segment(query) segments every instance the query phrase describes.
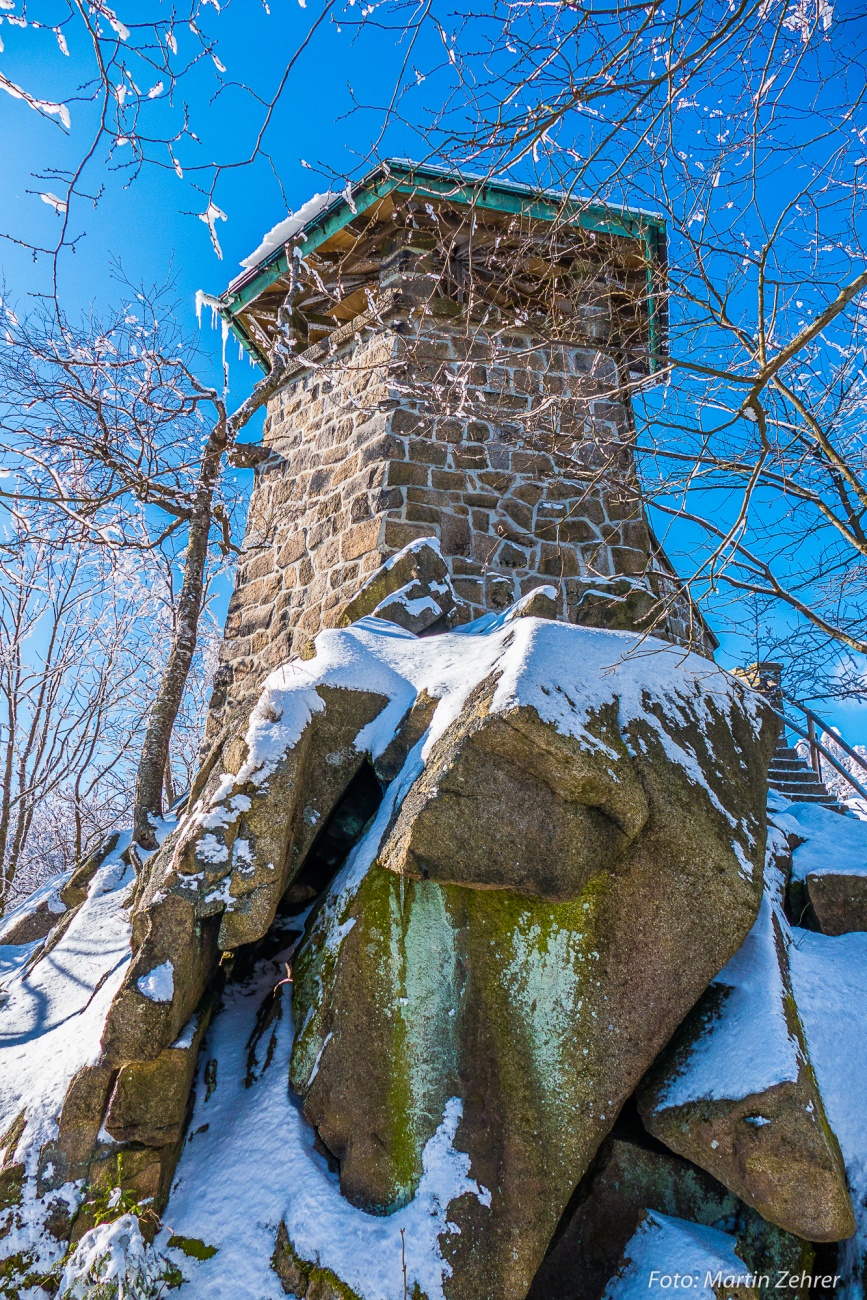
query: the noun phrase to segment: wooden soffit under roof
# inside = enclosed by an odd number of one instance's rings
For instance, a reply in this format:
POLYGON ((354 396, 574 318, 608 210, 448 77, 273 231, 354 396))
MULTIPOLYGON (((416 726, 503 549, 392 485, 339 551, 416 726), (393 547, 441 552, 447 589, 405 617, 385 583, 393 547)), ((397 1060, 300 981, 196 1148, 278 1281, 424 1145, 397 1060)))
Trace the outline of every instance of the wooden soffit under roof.
POLYGON ((250 355, 266 369, 279 313, 291 294, 290 327, 300 352, 371 309, 384 261, 402 246, 431 250, 439 265, 438 293, 453 300, 458 311, 470 298, 515 319, 566 320, 575 311, 574 294, 582 294, 587 315, 586 284, 605 280, 604 292, 619 323, 615 345, 628 354, 631 369, 650 374, 659 369, 665 353, 665 223, 658 215, 578 201, 564 195, 502 181, 488 181, 435 167, 394 160, 380 164, 358 183, 340 195, 234 281, 219 301, 219 311, 250 355))

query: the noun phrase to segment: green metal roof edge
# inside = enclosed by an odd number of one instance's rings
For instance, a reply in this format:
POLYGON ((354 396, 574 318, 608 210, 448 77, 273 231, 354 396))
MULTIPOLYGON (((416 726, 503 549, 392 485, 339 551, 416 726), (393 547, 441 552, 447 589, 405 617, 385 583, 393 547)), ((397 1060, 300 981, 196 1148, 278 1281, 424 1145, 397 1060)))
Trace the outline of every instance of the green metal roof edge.
MULTIPOLYGON (((350 190, 351 198, 343 193, 303 228, 303 238, 297 246, 303 256, 312 252, 361 213, 391 192, 451 199, 488 210, 525 215, 538 220, 554 220, 559 214, 573 217, 582 228, 634 238, 642 243, 648 259, 648 287, 651 372, 658 368, 663 329, 653 284, 653 266, 664 264, 666 245, 666 222, 660 215, 612 206, 589 204, 561 195, 510 182, 484 180, 425 164, 389 160, 376 166, 350 190)), ((221 297, 220 313, 248 353, 267 371, 269 364, 236 315, 290 269, 286 246, 266 256, 235 289, 229 288, 221 297)))

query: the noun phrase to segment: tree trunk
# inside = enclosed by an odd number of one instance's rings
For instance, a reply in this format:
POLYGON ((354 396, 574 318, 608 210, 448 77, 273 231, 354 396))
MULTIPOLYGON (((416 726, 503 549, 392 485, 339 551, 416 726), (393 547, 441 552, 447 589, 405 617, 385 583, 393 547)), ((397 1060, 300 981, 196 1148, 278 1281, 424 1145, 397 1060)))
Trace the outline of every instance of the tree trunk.
POLYGON ((171 737, 197 644, 199 618, 202 606, 214 494, 219 479, 221 458, 226 446, 225 428, 219 425, 206 444, 195 508, 189 523, 186 560, 171 648, 149 718, 136 778, 134 812, 134 841, 147 851, 157 847, 156 821, 162 814, 162 793, 169 756, 171 737))
POLYGON ((198 623, 202 605, 209 538, 213 515, 214 494, 219 483, 223 455, 234 443, 237 433, 285 382, 285 366, 275 363, 270 372, 259 381, 250 395, 228 420, 224 415, 213 430, 205 446, 196 503, 189 523, 187 555, 174 635, 168 659, 150 715, 136 780, 134 812, 134 840, 144 849, 156 848, 155 819, 161 817, 163 784, 169 757, 171 736, 197 643, 198 623))
POLYGON ((170 809, 175 802, 176 796, 173 779, 170 754, 165 769, 163 791, 166 803, 170 809))

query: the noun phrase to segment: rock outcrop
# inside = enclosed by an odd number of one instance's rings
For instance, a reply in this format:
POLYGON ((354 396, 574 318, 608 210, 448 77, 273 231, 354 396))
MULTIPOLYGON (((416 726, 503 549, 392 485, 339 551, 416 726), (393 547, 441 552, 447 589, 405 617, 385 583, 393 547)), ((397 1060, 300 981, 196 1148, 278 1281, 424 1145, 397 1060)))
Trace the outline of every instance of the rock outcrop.
MULTIPOLYGON (((359 622, 318 635, 314 653, 272 672, 251 715, 228 725, 202 765, 183 816, 154 854, 132 854, 121 842, 62 885, 57 920, 39 950, 15 949, 21 1001, 50 983, 49 957, 63 962, 84 927, 104 927, 107 956, 67 999, 89 1035, 56 1072, 48 1116, 36 1123, 17 1083, 2 1107, 0 1195, 35 1228, 8 1271, 17 1281, 84 1237, 97 1248, 114 1214, 136 1214, 162 1268, 206 1271, 237 1291, 280 1285, 309 1299, 390 1300, 404 1276, 412 1300, 524 1300, 556 1232, 562 1246, 575 1187, 593 1187, 585 1226, 615 1202, 601 1162, 629 1154, 622 1141, 598 1155, 621 1111, 693 1006, 753 931, 762 898, 767 767, 776 729, 760 698, 700 658, 636 634, 560 624, 545 587, 461 630, 445 630, 459 615, 430 546, 416 544, 368 583, 351 612, 359 622), (260 1225, 253 1258, 219 1207, 228 1194, 260 1225), (221 1176, 210 1186, 200 1162, 221 1176)), ((768 1249, 796 1254, 802 1246, 740 1202, 750 1198, 728 1166, 716 1174, 726 1189, 679 1158, 634 1153, 634 1194, 624 1194, 599 1278, 628 1269, 632 1245, 678 1239, 728 1261, 736 1241, 717 1232, 727 1212, 768 1249)), ((821 1097, 809 1093, 821 1131, 821 1097)))
POLYGON ((819 929, 824 934, 835 936, 857 931, 867 931, 867 870, 860 872, 837 871, 831 868, 808 874, 805 879, 807 896, 819 929))
POLYGON ((441 700, 427 732, 389 788, 377 820, 319 910, 294 969, 297 1036, 291 1076, 322 1142, 339 1164, 342 1190, 353 1204, 383 1214, 411 1200, 422 1173, 424 1152, 451 1097, 461 1099, 458 1141, 484 1194, 466 1198, 449 1213, 461 1232, 448 1242, 448 1297, 524 1297, 561 1213, 621 1106, 702 989, 744 940, 759 904, 768 733, 721 677, 679 666, 681 657, 660 645, 651 675, 628 656, 635 638, 525 619, 484 636, 483 647, 464 634, 441 638, 425 664, 422 642, 404 648, 404 672, 418 674, 417 686, 439 679, 441 700))
POLYGON ((434 537, 424 537, 406 546, 373 572, 358 592, 347 604, 340 618, 340 626, 347 626, 363 617, 370 615, 395 623, 416 634, 446 630, 460 620, 461 602, 454 591, 448 567, 441 554, 438 540, 434 537))
POLYGON ((782 809, 775 818, 782 832, 787 834, 792 851, 791 871, 788 886, 788 912, 795 922, 817 928, 823 933, 835 936, 857 931, 867 931, 867 832, 862 821, 853 817, 842 817, 837 813, 819 805, 805 804, 782 809))
MULTIPOLYGON (((826 1116, 793 994, 788 966, 788 929, 782 909, 783 876, 773 856, 767 870, 767 885, 759 917, 741 951, 719 975, 639 1091, 639 1111, 648 1130, 675 1151, 706 1169, 771 1222, 811 1241, 836 1241, 853 1235, 855 1225, 841 1152, 826 1116)), ((785 843, 777 836, 778 856, 785 859, 785 843)))

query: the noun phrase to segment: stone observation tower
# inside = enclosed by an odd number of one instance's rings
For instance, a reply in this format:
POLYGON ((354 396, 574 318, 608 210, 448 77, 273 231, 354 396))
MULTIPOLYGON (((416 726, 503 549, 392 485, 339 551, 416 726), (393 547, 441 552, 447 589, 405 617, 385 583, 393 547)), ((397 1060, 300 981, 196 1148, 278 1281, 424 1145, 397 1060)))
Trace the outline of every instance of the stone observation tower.
POLYGON ((601 207, 505 182, 487 182, 412 163, 390 161, 344 192, 318 196, 272 231, 222 298, 221 313, 253 358, 266 369, 292 351, 287 381, 269 405, 262 448, 255 448, 256 480, 212 708, 244 699, 271 668, 306 649, 320 628, 339 625, 348 601, 377 566, 416 538, 436 536, 459 600, 450 624, 504 608, 542 583, 556 586, 557 616, 572 622, 646 630, 711 653, 714 640, 683 594, 644 516, 634 464, 630 389, 651 381, 665 360, 665 228, 658 216, 601 207))

